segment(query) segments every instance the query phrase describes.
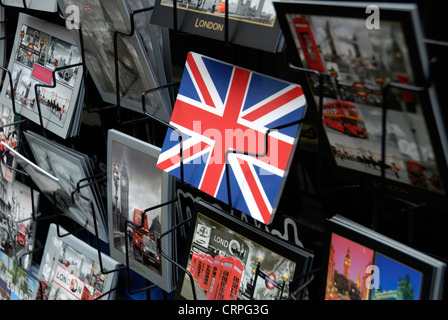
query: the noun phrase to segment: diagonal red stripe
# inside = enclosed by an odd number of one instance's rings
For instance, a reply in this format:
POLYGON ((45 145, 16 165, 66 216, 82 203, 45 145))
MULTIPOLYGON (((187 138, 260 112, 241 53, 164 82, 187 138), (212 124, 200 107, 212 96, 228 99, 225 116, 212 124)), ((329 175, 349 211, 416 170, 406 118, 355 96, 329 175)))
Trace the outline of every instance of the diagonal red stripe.
POLYGON ((242 161, 241 168, 246 179, 246 181, 252 194, 263 219, 264 223, 267 224, 270 222, 270 212, 261 193, 260 188, 256 181, 248 164, 246 161, 242 161))
POLYGON ((194 78, 198 86, 200 92, 206 104, 207 105, 211 107, 216 107, 210 94, 206 84, 199 69, 193 56, 190 52, 187 58, 188 67, 189 66, 192 73, 192 78, 194 78))
POLYGON ((303 95, 303 90, 299 87, 294 87, 294 88, 285 93, 278 97, 270 101, 262 106, 242 117, 244 119, 250 121, 254 121, 267 114, 273 111, 287 103, 303 95))

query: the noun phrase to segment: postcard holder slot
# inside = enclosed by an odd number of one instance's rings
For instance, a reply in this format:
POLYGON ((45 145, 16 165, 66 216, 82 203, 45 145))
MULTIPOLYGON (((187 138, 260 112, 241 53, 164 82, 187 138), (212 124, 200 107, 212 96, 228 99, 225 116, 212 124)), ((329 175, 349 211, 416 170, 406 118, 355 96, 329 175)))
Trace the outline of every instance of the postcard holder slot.
POLYGON ((118 120, 121 124, 121 114, 120 110, 121 104, 119 80, 119 76, 118 53, 118 35, 120 34, 126 36, 133 36, 135 32, 135 24, 134 17, 136 14, 152 10, 155 7, 153 6, 149 7, 131 11, 130 15, 131 29, 128 33, 123 31, 115 30, 114 33, 114 52, 115 74, 116 104, 117 108, 118 120))
MULTIPOLYGON (((78 26, 76 29, 78 30, 79 36, 81 58, 83 67, 83 79, 86 80, 87 78, 88 69, 85 63, 86 60, 85 55, 84 42, 82 28, 82 24, 78 21, 74 21, 78 26)), ((116 104, 112 104, 101 107, 92 107, 88 102, 89 87, 84 80, 85 98, 84 103, 87 112, 91 113, 103 111, 116 107, 116 104)), ((58 11, 59 17, 65 21, 69 18, 63 16, 62 11, 61 13, 60 8, 58 5, 58 11)))
POLYGON ((171 258, 165 253, 163 251, 161 247, 161 239, 165 236, 179 228, 188 222, 192 220, 192 217, 184 219, 184 220, 162 234, 160 236, 157 240, 157 244, 158 252, 166 259, 180 269, 185 273, 186 273, 190 280, 191 287, 193 295, 193 300, 197 300, 197 297, 195 288, 194 279, 192 275, 188 270, 171 258))
POLYGON ((306 73, 317 76, 319 81, 319 94, 317 108, 318 108, 317 123, 317 135, 318 139, 317 146, 317 156, 316 179, 316 188, 319 193, 325 194, 348 191, 355 189, 359 189, 361 185, 345 185, 336 187, 324 188, 323 185, 323 177, 322 173, 323 165, 323 150, 324 144, 323 140, 324 134, 324 129, 322 120, 323 116, 323 90, 324 76, 329 76, 316 70, 296 66, 290 63, 289 68, 293 71, 306 73))
POLYGON ((36 106, 37 104, 39 118, 40 126, 41 127, 43 132, 44 132, 44 128, 41 109, 39 98, 38 89, 38 87, 53 88, 55 88, 57 84, 55 78, 56 80, 56 72, 66 69, 71 68, 82 66, 84 67, 84 63, 80 61, 80 63, 55 68, 52 72, 52 84, 47 85, 43 84, 35 84, 34 88, 35 92, 36 100, 36 106))
MULTIPOLYGON (((37 282, 39 283, 39 291, 41 299, 43 299, 43 288, 42 281, 35 275, 24 267, 22 263, 22 258, 25 256, 42 249, 42 248, 35 249, 32 251, 27 251, 23 253, 18 257, 17 253, 13 245, 12 248, 15 263, 26 273, 30 276, 37 282)), ((8 227, 8 231, 10 238, 14 238, 12 237, 11 226, 11 222, 9 218, 10 217, 7 217, 8 227)), ((12 223, 16 224, 32 219, 32 217, 28 218, 17 221, 13 221, 12 223)))
MULTIPOLYGON (((119 125, 124 125, 138 121, 147 119, 145 118, 124 122, 121 119, 121 104, 119 75, 118 54, 118 35, 133 36, 135 32, 135 24, 134 15, 152 10, 153 10, 154 6, 149 7, 131 11, 130 15, 131 29, 128 33, 123 31, 115 30, 114 33, 114 55, 115 77, 115 84, 116 104, 106 105, 108 106, 97 108, 90 108, 86 103, 87 111, 89 112, 104 111, 113 108, 117 108, 117 116, 119 125)), ((85 54, 83 41, 82 30, 81 25, 78 29, 80 35, 81 51, 82 57, 85 62, 85 54)), ((148 91, 145 93, 153 92, 159 90, 164 89, 176 84, 176 82, 164 85, 163 85, 148 91)), ((66 19, 61 13, 61 18, 66 19)), ((87 71, 87 68, 84 69, 87 71)))
MULTIPOLYGON (((125 267, 119 267, 115 269, 109 270, 105 270, 102 260, 102 254, 100 247, 100 243, 98 233, 98 229, 97 225, 96 216, 92 200, 82 194, 80 191, 83 188, 91 185, 100 182, 106 178, 106 173, 101 173, 96 175, 95 175, 81 179, 77 182, 76 188, 71 192, 71 198, 72 202, 75 202, 75 194, 82 198, 89 203, 92 212, 96 243, 96 246, 101 273, 105 275, 123 270, 125 267), (81 184, 87 181, 87 183, 81 184)), ((96 297, 92 300, 98 300, 114 291, 118 289, 118 286, 107 291, 96 297)), ((57 225, 58 229, 57 230, 59 236, 59 225, 57 225)))
MULTIPOLYGON (((39 249, 31 251, 24 252, 20 257, 17 257, 17 254, 13 248, 14 253, 13 253, 16 264, 24 271, 30 276, 34 278, 39 284, 39 289, 41 300, 43 297, 43 286, 41 281, 33 274, 23 266, 22 261, 23 256, 28 255, 39 250, 43 248, 39 248, 39 249)), ((12 223, 18 223, 31 219, 36 222, 38 216, 35 212, 34 197, 34 189, 30 187, 31 195, 31 218, 25 219, 19 221, 15 221, 12 223)), ((4 166, 12 170, 24 175, 24 176, 29 178, 29 174, 16 168, 10 166, 4 162, 4 156, 9 152, 6 149, 1 155, 1 161, 4 166)), ((10 222, 9 217, 7 217, 8 223, 8 232, 11 237, 10 222)), ((11 125, 13 124, 8 124, 11 125)))
MULTIPOLYGON (((157 118, 149 114, 146 110, 146 105, 145 98, 147 94, 153 93, 157 91, 169 88, 180 84, 180 82, 173 82, 163 85, 159 86, 155 88, 149 89, 143 92, 141 99, 142 101, 142 109, 143 113, 153 119, 162 124, 166 126, 168 126, 167 122, 162 122, 157 118)), ((130 120, 128 121, 120 121, 120 124, 123 126, 132 124, 137 122, 144 121, 148 120, 148 117, 142 117, 142 118, 130 120)))
POLYGON ((96 175, 84 178, 78 181, 75 189, 71 193, 71 199, 74 203, 75 199, 75 194, 82 198, 89 203, 90 207, 92 211, 93 221, 95 234, 94 234, 96 241, 96 247, 98 254, 98 259, 100 266, 101 273, 106 275, 110 273, 120 271, 124 269, 124 267, 117 268, 112 270, 105 270, 103 266, 102 257, 102 253, 100 249, 100 242, 98 233, 98 229, 95 210, 94 209, 93 201, 84 195, 80 192, 82 188, 89 186, 92 184, 98 183, 106 178, 106 173, 101 173, 96 175), (83 183, 87 181, 90 182, 83 183))
POLYGON ((317 272, 321 271, 322 268, 317 268, 315 269, 310 271, 306 273, 294 278, 291 282, 291 283, 294 282, 301 280, 303 278, 308 278, 300 287, 296 289, 291 293, 290 294, 290 300, 297 300, 296 295, 299 292, 306 288, 314 279, 314 274, 317 272))
POLYGON ((19 114, 16 110, 15 97, 15 92, 12 83, 13 83, 12 79, 12 75, 10 70, 2 66, 0 66, 0 69, 4 70, 7 74, 8 77, 11 94, 11 101, 13 113, 16 115, 20 115, 19 114))
MULTIPOLYGON (((180 172, 181 178, 181 183, 184 183, 183 152, 183 137, 180 130, 172 125, 148 113, 146 109, 146 95, 158 90, 166 88, 173 85, 176 85, 180 82, 176 82, 168 84, 156 88, 147 90, 141 95, 142 111, 148 118, 142 120, 153 120, 177 132, 179 141, 180 172)), ((171 229, 163 233, 157 240, 157 250, 163 257, 188 274, 190 278, 192 286, 194 285, 192 275, 174 260, 165 253, 163 251, 161 247, 161 238, 172 232, 190 220, 190 218, 180 223, 171 229)), ((141 224, 139 225, 127 219, 125 222, 126 230, 129 223, 139 228, 143 228, 144 224, 144 220, 147 212, 154 209, 176 202, 177 197, 166 202, 147 209, 143 211, 141 224)), ((129 280, 129 264, 128 241, 127 237, 125 238, 126 256, 126 265, 127 277, 129 280)), ((130 283, 128 280, 128 293, 133 294, 147 290, 154 287, 155 285, 148 286, 144 288, 131 292, 130 283)), ((196 301, 196 294, 193 286, 193 292, 196 301)))
MULTIPOLYGON (((372 211, 372 229, 377 230, 378 226, 379 214, 384 211, 384 203, 386 196, 386 191, 384 187, 386 178, 386 138, 387 130, 386 126, 387 120, 387 104, 388 102, 387 97, 391 89, 398 89, 409 92, 420 93, 427 91, 430 85, 428 80, 424 85, 420 86, 406 84, 395 82, 389 82, 384 85, 382 89, 382 95, 383 99, 382 103, 381 132, 381 148, 380 171, 380 188, 376 197, 377 204, 374 207, 372 211)), ((413 204, 401 211, 410 213, 410 220, 411 220, 416 208, 420 208, 428 204, 413 204)), ((411 222, 409 228, 412 229, 411 222)))
MULTIPOLYGON (((72 191, 71 196, 73 202, 75 193, 79 193, 77 194, 89 203, 93 214, 94 228, 96 241, 96 245, 98 253, 98 260, 100 265, 100 269, 102 274, 108 274, 113 272, 117 272, 122 270, 126 270, 126 276, 127 290, 130 295, 135 294, 144 291, 148 290, 157 286, 156 284, 151 285, 144 288, 138 289, 134 291, 131 290, 130 279, 130 275, 128 243, 128 237, 125 237, 125 256, 126 262, 125 266, 122 266, 112 270, 104 270, 102 261, 98 231, 93 204, 91 200, 80 193, 80 189, 85 187, 93 183, 97 183, 105 178, 106 173, 100 173, 100 174, 90 177, 85 178, 78 181, 76 189, 72 191), (80 184, 88 180, 96 180, 96 181, 86 183, 82 185, 80 184)), ((142 216, 142 220, 140 224, 137 224, 132 221, 128 220, 125 221, 125 229, 127 230, 129 224, 130 224, 138 228, 143 228, 147 212, 163 206, 168 205, 172 203, 177 201, 177 199, 173 199, 167 202, 152 207, 144 210, 142 216)), ((109 291, 96 298, 98 299, 109 293, 109 291)), ((116 290, 116 288, 111 290, 116 290)))
POLYGON ((145 99, 146 95, 160 89, 163 89, 169 86, 174 85, 179 83, 175 82, 158 88, 148 90, 143 93, 141 98, 142 108, 143 113, 148 117, 153 120, 164 126, 173 130, 178 134, 179 144, 180 169, 181 181, 182 183, 186 183, 184 181, 184 174, 183 151, 183 138, 182 133, 179 129, 168 123, 148 113, 146 109, 146 101, 145 99))
MULTIPOLYGON (((11 100, 13 113, 16 115, 18 115, 17 110, 16 112, 15 97, 15 91, 13 87, 12 75, 11 71, 7 68, 3 66, 0 66, 1 69, 6 72, 8 76, 9 84, 11 92, 11 100)), ((6 40, 11 37, 7 36, 6 36, 1 38, 0 37, 0 41, 6 40)), ((4 2, 0 0, 0 6, 3 7, 7 7, 2 3, 4 2)), ((25 0, 23 0, 23 4, 26 9, 26 5, 25 0)), ((0 21, 0 23, 5 23, 8 21, 4 20, 6 21, 0 21)))
MULTIPOLYGON (((1 161, 4 166, 9 169, 19 173, 23 175, 28 178, 30 178, 29 174, 26 172, 10 166, 6 163, 5 162, 4 155, 5 155, 10 152, 7 150, 5 150, 1 155, 1 161)), ((31 202, 32 206, 31 207, 31 214, 33 221, 37 221, 41 214, 36 214, 35 209, 34 193, 34 189, 30 187, 31 191, 31 202)), ((13 125, 11 124, 10 124, 8 125, 13 125)))
MULTIPOLYGON (((125 238, 125 254, 126 264, 125 269, 126 267, 127 287, 128 293, 131 295, 157 287, 157 284, 154 284, 132 291, 130 285, 129 250, 128 248, 129 240, 127 236, 125 238)), ((127 230, 130 223, 134 227, 141 229, 144 227, 145 223, 146 213, 152 210, 171 204, 178 200, 175 198, 165 202, 146 209, 142 213, 142 218, 140 223, 136 223, 128 219, 125 222, 125 230, 127 230)), ((159 242, 160 236, 156 241, 158 252, 160 252, 159 247, 159 242)))

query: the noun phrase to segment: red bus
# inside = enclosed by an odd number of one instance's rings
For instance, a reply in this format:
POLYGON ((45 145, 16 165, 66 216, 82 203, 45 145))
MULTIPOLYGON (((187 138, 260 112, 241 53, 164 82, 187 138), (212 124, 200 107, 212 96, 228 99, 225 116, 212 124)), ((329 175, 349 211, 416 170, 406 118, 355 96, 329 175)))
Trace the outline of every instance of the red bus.
POLYGON ((137 252, 142 255, 143 263, 147 265, 151 264, 158 269, 161 267, 161 259, 160 255, 157 251, 157 245, 154 240, 150 235, 148 221, 147 217, 145 215, 144 226, 140 228, 142 221, 144 212, 141 210, 136 208, 134 209, 133 222, 138 226, 133 226, 133 244, 134 254, 137 252))
MULTIPOLYGON (((403 89, 402 91, 401 89, 402 97, 403 101, 407 103, 413 103, 415 102, 413 94, 411 91, 403 89)), ((396 77, 399 83, 406 85, 409 85, 409 77, 405 75, 401 74, 397 74, 396 77)))
POLYGON ((18 241, 20 245, 24 246, 26 242, 26 237, 27 229, 24 223, 21 223, 19 227, 18 237, 18 241))
POLYGON ((411 181, 414 185, 418 185, 423 187, 427 187, 427 183, 424 171, 424 167, 418 162, 410 160, 409 160, 405 163, 407 163, 407 168, 409 177, 411 181))
POLYGON ((366 129, 363 121, 356 106, 346 101, 340 100, 324 104, 322 109, 323 115, 323 124, 328 127, 349 135, 361 138, 366 138, 368 137, 366 129))
POLYGON ((292 19, 296 33, 303 51, 308 68, 316 70, 322 72, 326 72, 320 55, 319 50, 309 23, 307 19, 300 17, 292 19))

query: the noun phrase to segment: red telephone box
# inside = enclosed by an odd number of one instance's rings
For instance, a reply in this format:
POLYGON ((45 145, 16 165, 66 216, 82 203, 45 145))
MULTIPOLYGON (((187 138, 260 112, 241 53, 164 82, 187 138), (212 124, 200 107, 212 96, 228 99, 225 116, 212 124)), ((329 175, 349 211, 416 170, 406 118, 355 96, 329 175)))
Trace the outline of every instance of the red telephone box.
POLYGON ((243 265, 237 258, 233 257, 225 257, 222 262, 222 271, 220 277, 215 280, 219 282, 217 282, 216 287, 216 295, 214 296, 215 300, 236 300, 237 298, 243 274, 243 265))
POLYGON ((322 61, 317 44, 308 21, 307 19, 300 17, 298 18, 294 18, 293 22, 296 33, 303 51, 308 68, 322 72, 325 72, 325 68, 322 61))
POLYGON ((222 261, 225 257, 221 255, 217 255, 214 257, 214 261, 212 271, 211 278, 207 294, 206 295, 206 299, 209 300, 215 300, 215 296, 217 291, 217 286, 222 270, 222 261))
MULTIPOLYGON (((407 103, 414 103, 414 97, 412 92, 408 90, 402 89, 401 92, 403 101, 407 103)), ((409 77, 405 75, 401 74, 397 74, 396 77, 398 81, 398 83, 409 85, 409 77)))
POLYGON ((200 254, 196 252, 193 252, 190 265, 190 272, 193 276, 193 278, 197 280, 196 276, 199 263, 200 259, 200 254))
POLYGON ((200 273, 199 284, 198 282, 199 287, 203 289, 204 290, 208 290, 209 287, 212 274, 213 264, 214 266, 214 260, 212 256, 208 254, 205 254, 203 262, 203 269, 201 275, 200 273))

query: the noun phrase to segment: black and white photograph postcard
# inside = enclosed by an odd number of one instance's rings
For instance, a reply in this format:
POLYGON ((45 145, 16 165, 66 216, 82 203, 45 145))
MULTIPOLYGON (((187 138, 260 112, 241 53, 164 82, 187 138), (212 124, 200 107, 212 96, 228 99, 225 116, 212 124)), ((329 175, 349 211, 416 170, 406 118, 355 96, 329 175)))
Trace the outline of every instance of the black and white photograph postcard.
POLYGON ((5 6, 24 8, 24 3, 28 9, 43 11, 50 12, 57 12, 57 1, 55 0, 2 0, 2 4, 5 6))
POLYGON ((366 14, 366 3, 313 1, 295 2, 274 2, 285 37, 291 59, 304 67, 321 72, 323 79, 323 90, 319 93, 319 82, 317 76, 309 76, 308 80, 317 105, 321 95, 323 99, 322 112, 322 122, 336 165, 340 168, 367 174, 376 182, 381 174, 383 132, 385 139, 385 177, 388 183, 416 192, 442 195, 446 194, 447 138, 438 103, 432 86, 420 93, 408 90, 393 88, 389 89, 385 106, 383 95, 383 88, 390 83, 421 87, 425 86, 429 72, 429 61, 423 45, 424 36, 421 29, 418 8, 416 4, 390 4, 384 3, 374 6, 381 16, 375 18, 373 10, 366 14), (383 130, 383 106, 386 110, 385 132, 383 130))
MULTIPOLYGON (((111 256, 126 265, 126 253, 129 257, 129 267, 167 292, 173 290, 173 264, 162 256, 157 247, 157 242, 162 234, 171 228, 171 224, 174 219, 174 208, 172 204, 166 204, 173 195, 172 177, 155 166, 160 152, 159 148, 115 130, 108 130, 108 208, 109 240, 111 256)), ((170 257, 172 255, 174 236, 170 233, 161 238, 161 250, 170 257)))
POLYGON ((106 243, 108 242, 107 225, 105 222, 102 206, 98 203, 98 196, 95 192, 95 189, 90 185, 75 191, 79 182, 91 176, 86 168, 85 157, 76 156, 66 148, 56 143, 52 143, 47 139, 29 131, 25 131, 24 136, 30 147, 37 165, 50 174, 58 178, 59 183, 62 187, 70 196, 70 205, 63 210, 68 216, 91 233, 106 243), (98 234, 96 232, 93 218, 96 219, 98 234), (74 191, 74 197, 71 196, 74 191))
POLYGON ((116 261, 104 254, 100 255, 104 269, 102 270, 99 262, 99 258, 97 250, 73 235, 62 237, 58 237, 58 227, 60 235, 68 233, 62 227, 55 224, 50 224, 43 255, 40 265, 38 278, 44 284, 43 297, 40 297, 40 290, 38 285, 35 295, 37 300, 113 300, 115 296, 115 290, 118 280, 118 272, 105 272, 115 270, 121 265, 116 261))
MULTIPOLYGON (((68 170, 63 174, 61 180, 54 175, 61 171, 55 171, 54 168, 59 169, 60 167, 51 163, 52 155, 50 151, 48 157, 42 150, 37 147, 35 148, 36 156, 33 156, 37 159, 42 160, 43 167, 36 164, 15 150, 6 145, 4 142, 0 142, 6 148, 8 153, 12 154, 16 160, 19 168, 23 169, 35 183, 39 191, 47 197, 50 201, 55 202, 62 215, 66 216, 80 225, 93 234, 96 235, 93 222, 93 216, 92 209, 89 202, 79 195, 72 197, 72 192, 77 186, 66 176, 77 172, 78 168, 71 170, 75 167, 68 162, 64 162, 68 170)), ((108 242, 106 224, 101 216, 96 215, 98 226, 98 236, 102 241, 108 242)), ((62 163, 64 158, 60 158, 62 163)))
POLYGON ((25 269, 29 269, 31 265, 32 254, 29 253, 34 250, 35 242, 35 223, 33 213, 37 215, 39 207, 39 192, 18 181, 10 183, 0 179, 0 250, 5 254, 11 258, 17 258, 21 257, 21 264, 25 269), (33 197, 31 194, 33 191, 33 197))
MULTIPOLYGON (((135 15, 134 16, 135 27, 137 31, 136 36, 140 37, 142 42, 150 65, 153 69, 158 84, 161 86, 166 84, 172 82, 171 67, 171 52, 170 47, 169 32, 168 28, 156 25, 150 23, 153 12, 153 9, 151 9, 135 15)), ((127 0, 130 10, 133 11, 150 8, 154 8, 155 0, 127 0)), ((163 90, 159 92, 164 96, 165 101, 171 101, 169 90, 163 90)))
POLYGON ((302 292, 294 292, 304 282, 305 278, 296 279, 310 270, 314 257, 313 253, 305 249, 291 245, 269 234, 261 232, 229 215, 222 210, 204 202, 200 201, 195 203, 193 219, 194 223, 190 240, 191 244, 184 261, 181 262, 191 274, 194 282, 192 286, 191 279, 187 274, 181 276, 176 292, 180 298, 191 300, 195 298, 192 287, 195 287, 196 300, 279 300, 292 299, 291 295, 300 299, 302 292))
POLYGON ((1 102, 9 107, 15 107, 17 113, 34 122, 40 124, 48 130, 63 138, 69 135, 72 119, 79 110, 75 110, 77 106, 82 78, 82 66, 64 69, 55 69, 77 64, 81 62, 81 55, 68 29, 44 20, 20 13, 9 65, 12 75, 12 87, 9 83, 9 79, 5 79, 0 98, 1 102))
MULTIPOLYGON (((18 129, 18 124, 15 123, 15 116, 13 110, 5 105, 0 103, 0 142, 4 142, 12 148, 16 148, 20 143, 20 132, 18 129)), ((0 161, 1 173, 1 178, 9 182, 13 182, 15 179, 16 171, 14 170, 16 167, 16 163, 11 155, 7 154, 9 155, 5 155, 5 161, 0 161)), ((0 154, 3 154, 4 150, 3 146, 0 144, 0 154)))
MULTIPOLYGON (((141 38, 137 36, 138 30, 131 36, 127 36, 130 32, 130 10, 126 0, 95 1, 87 2, 83 0, 58 0, 58 4, 64 13, 69 6, 77 6, 79 10, 79 20, 71 30, 73 37, 80 41, 78 28, 82 28, 86 63, 88 69, 103 100, 111 104, 117 104, 117 89, 114 44, 114 32, 120 32, 117 38, 117 50, 119 79, 118 79, 120 106, 143 113, 142 101, 142 93, 147 90, 156 88, 160 85, 157 80, 154 70, 155 66, 150 65, 141 38)), ((171 107, 159 90, 147 96, 146 109, 148 113, 164 121, 169 121, 171 113, 171 107)))
POLYGON ((66 190, 63 189, 59 183, 59 179, 41 168, 29 159, 24 156, 20 153, 3 142, 1 142, 6 151, 5 154, 10 153, 15 159, 17 161, 18 169, 23 169, 30 177, 36 185, 41 193, 51 198, 54 193, 56 193, 62 197, 66 199, 70 199, 70 194, 68 194, 66 190))
MULTIPOLYGON (((235 44, 245 46, 270 52, 276 52, 283 49, 282 44, 282 36, 280 28, 276 19, 276 14, 272 0, 250 0, 248 1, 228 0, 228 41, 235 44)), ((176 2, 177 18, 178 31, 194 34, 217 40, 225 41, 225 1, 211 0, 184 0, 176 2)), ((172 0, 157 0, 155 4, 154 15, 152 16, 151 23, 174 29, 174 24, 173 11, 175 10, 172 0)))

